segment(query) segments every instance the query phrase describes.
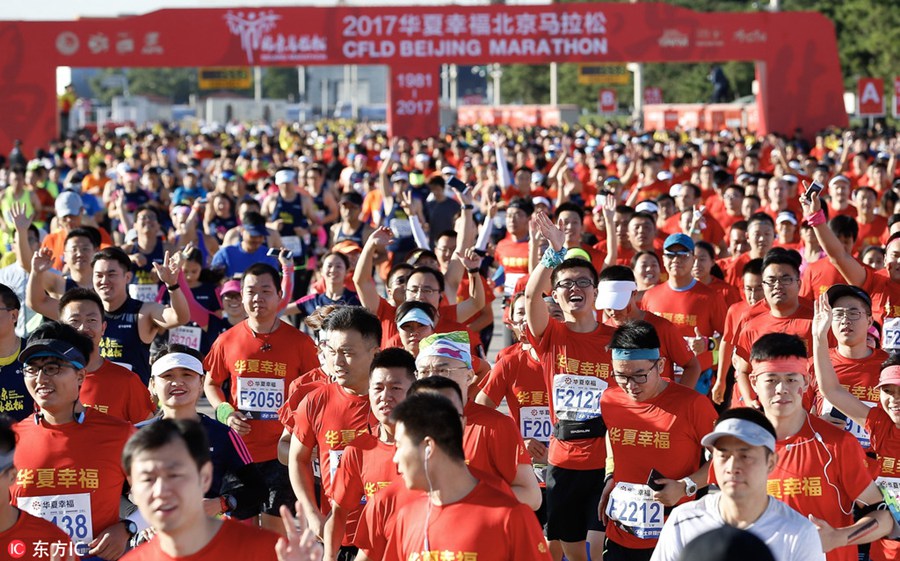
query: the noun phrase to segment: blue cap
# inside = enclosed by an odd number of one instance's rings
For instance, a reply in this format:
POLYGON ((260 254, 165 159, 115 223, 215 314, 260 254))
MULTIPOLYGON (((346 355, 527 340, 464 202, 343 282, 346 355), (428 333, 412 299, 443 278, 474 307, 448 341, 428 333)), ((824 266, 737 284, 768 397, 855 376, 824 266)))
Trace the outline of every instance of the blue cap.
POLYGON ((53 357, 60 358, 69 362, 77 369, 83 368, 87 362, 86 357, 76 348, 72 345, 64 341, 56 339, 36 339, 29 340, 27 345, 22 351, 19 356, 19 361, 25 365, 32 359, 44 357, 53 357))
POLYGON ((695 245, 693 240, 685 234, 682 233, 670 234, 665 240, 663 248, 667 251, 671 246, 680 245, 693 252, 695 245))
POLYGON ((265 224, 248 223, 246 222, 242 224, 243 230, 248 232, 251 236, 260 237, 264 237, 268 236, 268 231, 265 224))

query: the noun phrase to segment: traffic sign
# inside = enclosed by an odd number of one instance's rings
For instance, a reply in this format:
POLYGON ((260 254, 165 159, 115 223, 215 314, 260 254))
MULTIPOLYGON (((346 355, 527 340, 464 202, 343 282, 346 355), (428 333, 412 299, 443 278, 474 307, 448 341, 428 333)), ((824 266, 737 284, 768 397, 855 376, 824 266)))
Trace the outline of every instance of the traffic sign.
POLYGON ((885 115, 884 80, 880 78, 859 78, 857 88, 857 115, 863 117, 878 117, 885 115))

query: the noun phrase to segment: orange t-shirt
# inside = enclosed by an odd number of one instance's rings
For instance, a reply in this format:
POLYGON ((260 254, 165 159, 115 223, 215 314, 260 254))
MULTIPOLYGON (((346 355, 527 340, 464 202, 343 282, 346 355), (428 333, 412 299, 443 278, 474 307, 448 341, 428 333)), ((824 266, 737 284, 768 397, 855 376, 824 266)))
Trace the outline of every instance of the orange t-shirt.
MULTIPOLYGON (((874 318, 884 327, 887 318, 893 318, 900 317, 900 283, 892 280, 887 269, 877 271, 865 265, 866 278, 861 286, 870 296, 872 300, 872 310, 874 318)), ((891 339, 884 332, 883 341, 892 343, 900 347, 900 339, 895 332, 891 339)))
MULTIPOLYGON (((370 430, 369 423, 371 412, 368 395, 355 396, 349 393, 341 386, 335 383, 321 386, 304 397, 294 414, 294 425, 293 434, 303 444, 311 449, 317 446, 319 463, 321 471, 323 495, 332 496, 332 481, 344 450, 356 437, 366 433, 370 430)), ((322 504, 323 513, 327 513, 331 508, 327 501, 322 504)))
POLYGON ((694 281, 690 288, 675 290, 667 283, 662 283, 651 288, 644 293, 641 303, 641 307, 670 321, 678 328, 683 337, 695 337, 695 327, 702 335, 710 337, 715 333, 724 333, 724 320, 726 312, 726 305, 720 294, 698 281, 694 281))
MULTIPOLYGON (((879 404, 872 408, 866 420, 865 429, 871 438, 871 446, 877 455, 877 473, 878 481, 883 484, 897 496, 900 485, 900 430, 879 404)), ((884 539, 871 543, 870 558, 873 561, 886 561, 900 558, 900 542, 884 539)))
POLYGON ((11 489, 11 495, 20 509, 48 518, 57 517, 61 529, 70 526, 76 542, 88 542, 106 529, 119 521, 119 506, 126 475, 121 464, 121 455, 125 444, 135 430, 130 424, 87 407, 84 412, 83 423, 71 422, 60 425, 51 425, 42 420, 36 424, 32 415, 13 426, 22 445, 15 447, 14 461, 18 471, 16 483, 11 489), (46 505, 47 501, 33 501, 34 497, 51 497, 67 500, 67 508, 62 510, 46 505), (91 523, 90 527, 83 523, 89 513, 91 523))
POLYGON ((304 397, 315 389, 331 381, 320 368, 316 368, 291 382, 288 391, 288 397, 284 404, 279 408, 278 417, 282 424, 289 432, 293 432, 294 424, 293 414, 304 397))
POLYGON ((507 237, 500 241, 496 247, 494 257, 497 262, 503 266, 505 278, 504 285, 504 294, 508 296, 512 295, 514 287, 521 276, 528 274, 529 258, 529 244, 527 239, 523 241, 516 241, 509 234, 507 237))
POLYGON ((231 386, 227 401, 237 409, 252 415, 250 433, 243 438, 255 462, 260 463, 277 458, 277 445, 283 428, 278 419, 278 408, 286 401, 289 384, 303 374, 319 366, 316 347, 310 337, 282 321, 272 334, 255 336, 245 320, 226 331, 216 339, 204 361, 204 368, 219 385, 230 379, 231 386), (266 342, 271 347, 263 351, 266 342))
MULTIPOLYGON (((58 230, 47 235, 41 243, 41 248, 49 248, 52 253, 52 266, 58 270, 62 270, 64 263, 63 259, 65 243, 68 232, 62 230, 58 230)), ((114 244, 107 231, 101 227, 97 227, 101 240, 100 249, 104 249, 113 246, 114 244)))
POLYGON ((275 545, 279 536, 273 532, 226 519, 211 541, 198 551, 188 556, 171 557, 162 551, 159 538, 151 540, 124 555, 120 561, 218 561, 224 559, 233 559, 261 561, 276 561, 275 545))
POLYGON ((670 380, 674 380, 674 365, 683 367, 695 356, 682 335, 679 327, 668 320, 653 313, 646 312, 643 319, 654 327, 660 340, 660 355, 667 358, 665 371, 661 375, 670 380))
POLYGON ((506 398, 510 415, 518 427, 523 438, 533 438, 548 445, 551 426, 549 416, 549 397, 544 379, 541 363, 532 358, 531 354, 523 349, 519 342, 509 348, 516 349, 516 352, 508 352, 498 359, 480 388, 496 405, 506 398), (524 422, 520 413, 522 409, 526 410, 524 422))
MULTIPOLYGON (((43 558, 49 559, 50 554, 56 552, 62 547, 65 554, 69 554, 72 543, 66 533, 52 523, 23 511, 19 511, 17 520, 12 527, 0 533, 0 551, 9 553, 8 559, 34 560, 43 558), (22 542, 20 546, 17 542, 22 542)), ((70 552, 74 553, 74 549, 70 552)))
POLYGON ((397 447, 393 445, 382 442, 375 435, 366 433, 360 435, 345 448, 334 478, 331 499, 348 512, 344 541, 344 545, 352 545, 363 507, 377 492, 401 478, 392 459, 397 447))
POLYGON ((461 500, 447 505, 429 505, 430 498, 426 495, 417 495, 397 513, 393 532, 388 544, 387 559, 438 559, 450 555, 454 559, 479 559, 530 561, 550 561, 550 555, 540 527, 534 514, 529 508, 507 494, 480 480, 475 488, 461 500), (423 538, 427 535, 430 550, 425 551, 423 538), (430 518, 423 514, 431 508, 430 518))
POLYGON ((846 284, 846 280, 829 259, 819 259, 819 260, 809 264, 801 275, 801 285, 799 294, 801 298, 806 298, 811 300, 826 292, 832 286, 836 284, 846 284))
MULTIPOLYGON (((760 301, 748 310, 745 321, 741 321, 742 328, 735 341, 735 353, 745 361, 749 361, 751 348, 758 338, 768 333, 782 333, 795 335, 803 339, 807 349, 807 355, 810 356, 812 351, 812 329, 813 307, 808 301, 801 299, 798 309, 789 317, 779 318, 772 315, 765 300, 760 301)), ((829 335, 829 340, 833 342, 833 336, 829 335)))
MULTIPOLYGON (((700 467, 704 449, 699 441, 712 430, 718 415, 709 399, 693 390, 670 382, 658 396, 643 402, 635 401, 616 385, 604 393, 601 402, 615 464, 614 482, 645 486, 652 469, 656 469, 666 477, 675 480, 691 475, 700 467)), ((649 549, 655 546, 663 521, 662 505, 654 503, 649 507, 659 506, 652 524, 635 528, 637 536, 622 528, 619 521, 607 525, 607 537, 621 546, 632 549, 649 549)), ((612 504, 613 519, 623 509, 612 504)), ((687 496, 678 502, 688 501, 687 496)), ((648 512, 648 523, 651 517, 648 512)))
POLYGON ((515 422, 508 416, 488 407, 469 401, 464 408, 465 421, 463 446, 468 465, 481 471, 497 475, 509 485, 514 481, 519 464, 531 465, 531 460, 515 422))
MULTIPOLYGON (((600 323, 594 331, 587 333, 577 333, 570 330, 564 323, 550 319, 543 335, 538 339, 529 330, 528 338, 540 358, 545 384, 550 394, 550 413, 551 423, 556 423, 561 416, 569 420, 580 421, 601 417, 600 397, 608 385, 612 370, 610 353, 606 348, 612 338, 613 328, 600 323)), ((549 464, 567 469, 584 470, 602 469, 605 465, 606 451, 604 437, 563 441, 551 436, 549 451, 549 464)))
POLYGON ((104 360, 102 366, 95 371, 86 373, 85 379, 80 391, 80 400, 86 406, 133 424, 146 420, 156 409, 151 400, 150 393, 137 374, 108 360, 104 360))
POLYGON ((98 195, 102 194, 103 189, 110 180, 107 176, 102 176, 98 179, 93 174, 89 174, 82 179, 82 191, 89 194, 98 195))

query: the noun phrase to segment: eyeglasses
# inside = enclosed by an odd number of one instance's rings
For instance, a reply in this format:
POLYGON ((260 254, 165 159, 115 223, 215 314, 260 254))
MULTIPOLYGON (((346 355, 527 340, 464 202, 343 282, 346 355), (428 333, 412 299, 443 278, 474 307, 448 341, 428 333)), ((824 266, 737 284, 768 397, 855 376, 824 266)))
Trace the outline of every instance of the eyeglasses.
POLYGON ((833 311, 832 321, 837 322, 847 319, 850 321, 856 321, 863 317, 863 312, 857 309, 853 309, 835 308, 833 311))
POLYGON ((48 377, 54 377, 60 375, 65 368, 70 368, 74 369, 73 365, 69 363, 65 363, 49 362, 51 363, 46 363, 41 366, 37 366, 27 365, 23 367, 23 375, 27 378, 36 378, 41 373, 48 377))
POLYGON ((400 276, 395 278, 392 283, 393 286, 398 287, 406 284, 408 277, 404 277, 400 276))
POLYGON ((467 370, 467 367, 440 367, 436 368, 430 367, 426 367, 424 368, 418 369, 418 373, 425 377, 435 376, 448 377, 451 372, 457 370, 467 370))
POLYGON ((583 289, 585 288, 594 287, 594 283, 592 279, 583 277, 576 279, 564 279, 559 281, 555 284, 555 288, 569 289, 576 286, 583 289))
POLYGON ((614 378, 617 383, 622 385, 626 385, 630 382, 633 382, 638 385, 648 382, 649 376, 653 369, 658 367, 661 361, 657 360, 653 366, 646 373, 629 375, 614 374, 614 378))
POLYGON ((428 287, 423 286, 419 287, 411 287, 407 286, 406 289, 407 294, 415 295, 428 296, 439 292, 439 289, 428 287))
POLYGON ((686 250, 684 251, 664 251, 663 256, 673 259, 681 258, 685 258, 689 256, 693 255, 692 252, 686 250))
POLYGON ((781 277, 773 277, 762 280, 762 284, 771 288, 779 285, 784 286, 788 286, 792 284, 798 280, 794 277, 788 276, 781 277))

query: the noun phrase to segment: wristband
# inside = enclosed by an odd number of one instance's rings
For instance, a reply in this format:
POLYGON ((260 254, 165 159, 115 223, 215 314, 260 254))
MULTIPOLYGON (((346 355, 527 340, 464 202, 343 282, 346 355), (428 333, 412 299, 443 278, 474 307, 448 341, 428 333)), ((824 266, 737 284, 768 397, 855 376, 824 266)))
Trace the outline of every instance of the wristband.
POLYGON ((563 261, 567 250, 564 248, 558 251, 554 250, 552 247, 548 247, 543 256, 540 262, 545 268, 552 269, 558 267, 563 261))
POLYGON ((820 225, 827 223, 826 222, 824 211, 820 209, 820 210, 810 215, 804 217, 808 224, 813 227, 820 225))
POLYGON ((606 478, 611 477, 614 471, 614 458, 610 456, 606 458, 605 469, 606 478))
POLYGON ((462 208, 465 210, 472 210, 474 209, 474 205, 472 204, 464 204, 462 208))
POLYGON ((478 268, 470 268, 466 271, 470 274, 478 274, 480 273, 480 269, 478 268))
POLYGON ((172 292, 173 292, 180 289, 180 285, 176 283, 177 284, 171 285, 166 285, 167 291, 172 292))
POLYGON ((219 422, 223 424, 227 424, 227 420, 231 413, 235 412, 235 408, 230 404, 226 402, 223 402, 216 407, 216 418, 219 422))

